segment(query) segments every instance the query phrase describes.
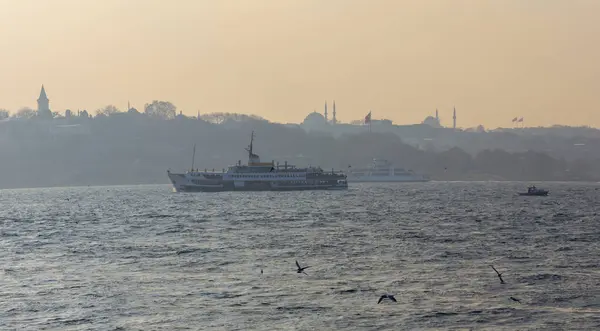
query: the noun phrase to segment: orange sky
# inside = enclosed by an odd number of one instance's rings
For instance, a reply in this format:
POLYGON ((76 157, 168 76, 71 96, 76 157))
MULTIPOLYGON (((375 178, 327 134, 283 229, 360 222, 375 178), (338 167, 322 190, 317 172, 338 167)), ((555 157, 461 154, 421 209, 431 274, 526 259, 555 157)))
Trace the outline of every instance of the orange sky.
POLYGON ((274 121, 299 122, 314 109, 321 111, 325 101, 336 101, 339 119, 346 121, 362 118, 371 109, 375 118, 388 118, 398 123, 415 123, 439 109, 443 124, 450 125, 452 107, 456 104, 459 126, 466 127, 482 124, 487 127, 510 126, 512 117, 523 116, 527 125, 567 124, 600 126, 600 19, 600 0, 201 0, 0 0, 0 107, 14 111, 23 106, 35 107, 41 84, 45 85, 53 110, 61 112, 68 108, 94 110, 110 103, 124 109, 128 100, 137 108, 154 99, 171 101, 185 113, 222 111, 258 114, 274 121))

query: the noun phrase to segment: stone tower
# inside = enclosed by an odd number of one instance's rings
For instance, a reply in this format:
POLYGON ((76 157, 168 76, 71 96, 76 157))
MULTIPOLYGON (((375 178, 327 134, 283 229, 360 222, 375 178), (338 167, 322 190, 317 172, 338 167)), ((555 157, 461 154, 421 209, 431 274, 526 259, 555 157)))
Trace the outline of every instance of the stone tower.
POLYGON ((38 117, 43 118, 49 119, 52 118, 52 114, 50 109, 49 106, 49 100, 47 97, 44 86, 42 85, 39 98, 37 100, 38 105, 37 112, 38 117))

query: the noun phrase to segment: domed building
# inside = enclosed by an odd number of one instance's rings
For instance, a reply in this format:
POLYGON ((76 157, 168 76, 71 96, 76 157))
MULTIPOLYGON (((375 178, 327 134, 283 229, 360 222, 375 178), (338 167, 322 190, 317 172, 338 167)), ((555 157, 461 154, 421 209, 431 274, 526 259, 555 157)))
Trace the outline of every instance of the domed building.
POLYGON ((442 127, 438 118, 432 116, 428 116, 422 123, 423 124, 428 125, 435 128, 440 128, 442 127))
POLYGON ((324 128, 328 125, 327 121, 323 115, 315 111, 306 116, 306 117, 302 123, 302 125, 310 129, 320 129, 324 128))

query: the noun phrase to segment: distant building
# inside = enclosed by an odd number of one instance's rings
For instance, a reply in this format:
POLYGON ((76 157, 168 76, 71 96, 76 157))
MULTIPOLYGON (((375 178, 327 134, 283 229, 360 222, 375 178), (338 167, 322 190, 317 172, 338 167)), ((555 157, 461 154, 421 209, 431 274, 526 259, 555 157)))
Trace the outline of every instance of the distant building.
POLYGON ((314 130, 329 130, 333 129, 332 125, 340 124, 337 119, 336 105, 334 100, 333 105, 332 117, 333 118, 329 119, 329 114, 327 104, 327 102, 325 102, 323 114, 314 111, 307 116, 301 124, 305 129, 314 130))
POLYGON ((439 117, 427 116, 425 119, 422 123, 423 124, 428 125, 435 128, 440 128, 442 127, 439 120, 439 117))
POLYGON ((45 119, 50 119, 52 118, 52 114, 49 105, 49 100, 46 94, 44 86, 42 85, 39 98, 37 100, 38 106, 37 113, 38 117, 45 119))
POLYGON ((130 105, 129 100, 128 102, 127 109, 127 113, 130 114, 137 115, 141 113, 135 108, 130 105))
POLYGON ((52 125, 49 129, 49 133, 56 137, 57 136, 69 136, 90 135, 91 131, 89 125, 75 124, 69 124, 63 119, 59 120, 55 120, 60 124, 52 125))
POLYGON ((322 129, 326 127, 328 123, 327 122, 326 118, 321 114, 315 111, 306 116, 306 117, 302 123, 302 125, 310 129, 322 129))

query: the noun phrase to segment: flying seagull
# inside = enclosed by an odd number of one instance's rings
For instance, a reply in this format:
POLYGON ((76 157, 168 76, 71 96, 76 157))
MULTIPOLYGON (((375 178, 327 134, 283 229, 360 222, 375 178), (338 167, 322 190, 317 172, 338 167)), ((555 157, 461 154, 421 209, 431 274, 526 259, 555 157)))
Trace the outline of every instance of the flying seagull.
POLYGON ((501 284, 504 284, 504 282, 501 275, 503 275, 497 271, 494 267, 493 265, 490 265, 493 270, 497 273, 498 277, 500 280, 501 284))
POLYGON ((296 265, 298 269, 297 268, 297 273, 303 273, 307 275, 304 271, 304 269, 310 268, 310 266, 301 267, 296 259, 296 265))
POLYGON ((520 299, 515 298, 511 296, 510 299, 516 302, 521 303, 520 299))
POLYGON ((381 296, 378 301, 378 304, 382 302, 385 298, 389 299, 394 302, 398 302, 397 301, 394 297, 393 295, 385 294, 381 296))

